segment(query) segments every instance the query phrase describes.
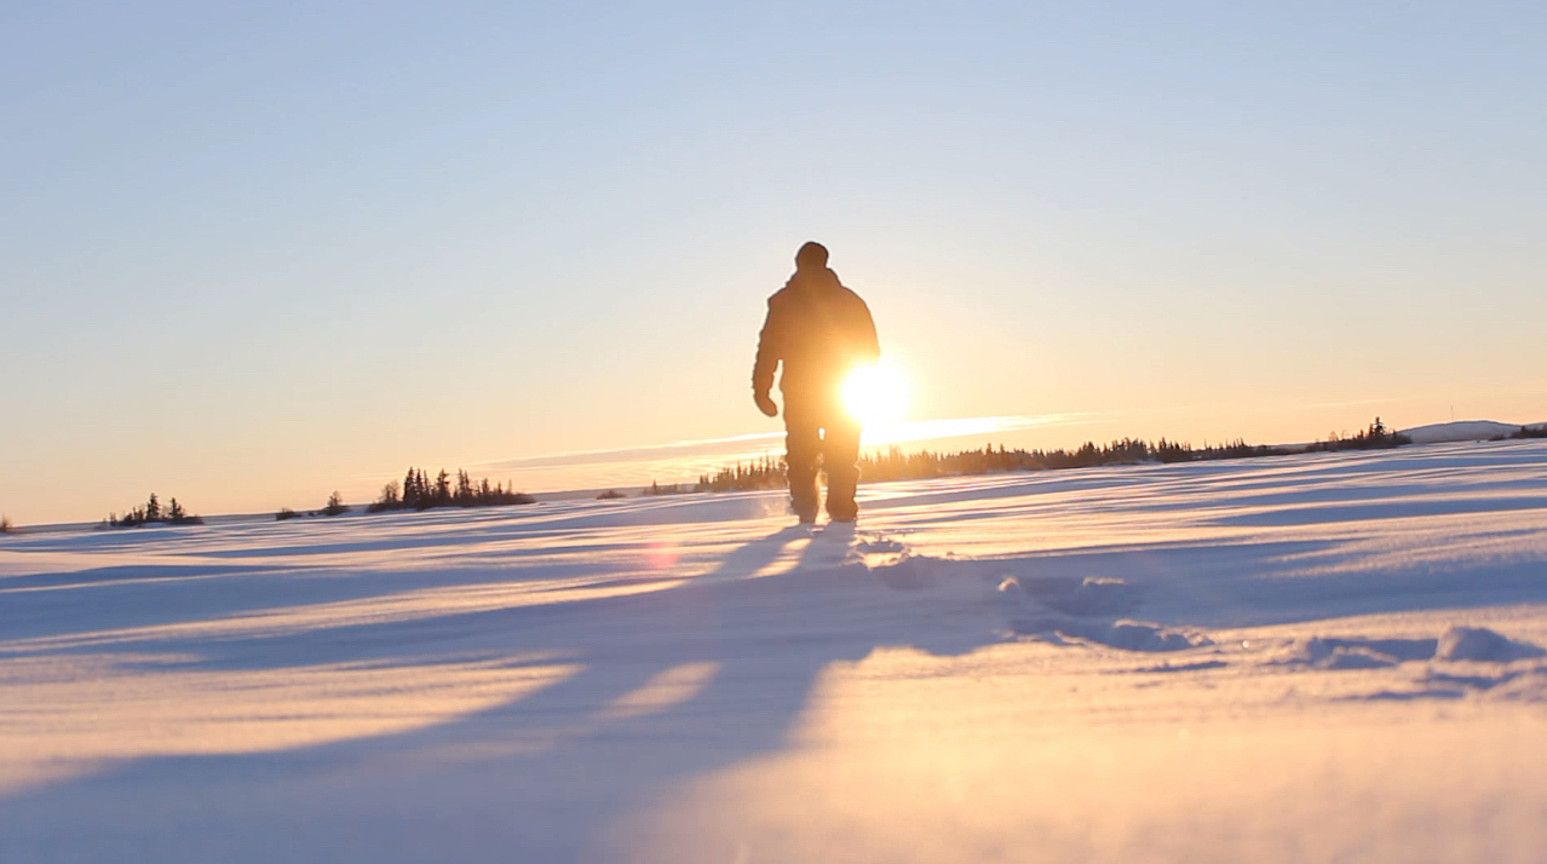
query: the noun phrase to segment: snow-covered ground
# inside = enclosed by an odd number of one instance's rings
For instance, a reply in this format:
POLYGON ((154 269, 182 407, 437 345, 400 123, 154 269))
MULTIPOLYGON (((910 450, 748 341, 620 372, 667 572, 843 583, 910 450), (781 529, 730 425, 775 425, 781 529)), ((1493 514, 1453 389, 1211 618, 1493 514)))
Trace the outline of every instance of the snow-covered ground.
POLYGON ((20 535, 0 541, 0 861, 646 861, 650 862, 1035 861, 1543 861, 1547 829, 1547 442, 1510 442, 1208 463, 993 476, 867 486, 859 531, 792 529, 777 494, 697 496, 177 529, 20 535))
POLYGON ((1426 444, 1471 441, 1483 441, 1513 435, 1525 427, 1519 424, 1511 424, 1488 420, 1469 420, 1437 423, 1400 430, 1416 444, 1426 444))

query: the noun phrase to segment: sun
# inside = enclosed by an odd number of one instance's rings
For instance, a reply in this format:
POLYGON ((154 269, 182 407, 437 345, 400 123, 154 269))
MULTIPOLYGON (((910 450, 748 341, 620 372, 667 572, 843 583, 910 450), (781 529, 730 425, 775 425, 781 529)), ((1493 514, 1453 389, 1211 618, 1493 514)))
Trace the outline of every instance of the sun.
POLYGON ((875 364, 863 365, 852 370, 843 382, 841 396, 844 409, 852 418, 863 425, 867 440, 880 440, 886 438, 886 430, 897 425, 905 417, 908 400, 908 390, 905 376, 892 364, 884 360, 875 364))

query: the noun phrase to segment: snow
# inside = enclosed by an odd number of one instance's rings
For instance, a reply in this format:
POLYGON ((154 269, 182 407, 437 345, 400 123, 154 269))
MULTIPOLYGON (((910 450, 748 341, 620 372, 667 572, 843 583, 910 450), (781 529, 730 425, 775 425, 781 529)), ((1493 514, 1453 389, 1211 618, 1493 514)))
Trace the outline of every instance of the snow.
POLYGON ((519 508, 272 522, 233 521, 186 529, 22 534, 0 542, 0 861, 1098 861, 1541 861, 1547 826, 1547 442, 1517 441, 1164 466, 1134 466, 864 486, 860 528, 793 528, 775 493, 562 502, 519 508))
POLYGON ((1455 421, 1425 425, 1401 431, 1416 444, 1422 444, 1489 440, 1514 434, 1522 429, 1522 425, 1504 423, 1488 420, 1471 420, 1467 421, 1455 421))

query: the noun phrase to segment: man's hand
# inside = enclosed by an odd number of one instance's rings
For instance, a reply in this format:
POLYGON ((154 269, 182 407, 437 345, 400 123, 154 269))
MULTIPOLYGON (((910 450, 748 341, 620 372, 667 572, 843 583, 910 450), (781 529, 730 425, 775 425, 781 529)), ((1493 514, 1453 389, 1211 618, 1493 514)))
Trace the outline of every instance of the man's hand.
POLYGON ((754 401, 761 412, 766 416, 771 418, 777 416, 778 412, 778 406, 766 391, 754 392, 754 401))

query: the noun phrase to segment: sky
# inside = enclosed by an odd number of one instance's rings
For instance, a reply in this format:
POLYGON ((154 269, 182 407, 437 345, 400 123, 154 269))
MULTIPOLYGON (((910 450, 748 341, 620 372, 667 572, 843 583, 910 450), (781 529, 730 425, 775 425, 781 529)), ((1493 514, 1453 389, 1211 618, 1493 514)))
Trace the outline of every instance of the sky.
POLYGON ((647 479, 661 454, 719 458, 729 437, 777 453, 779 425, 752 407, 748 375, 766 297, 786 280, 800 242, 822 240, 840 277, 870 302, 886 355, 908 376, 910 418, 1020 446, 1065 446, 1121 435, 1289 443, 1362 428, 1377 414, 1397 427, 1452 419, 1547 420, 1547 364, 1538 361, 1547 314, 1547 9, 1532 3, 955 3, 87 4, 10 2, 0 11, 0 510, 21 524, 101 518, 159 492, 206 514, 319 506, 332 489, 362 501, 409 465, 479 468, 528 489, 610 485, 647 479))

